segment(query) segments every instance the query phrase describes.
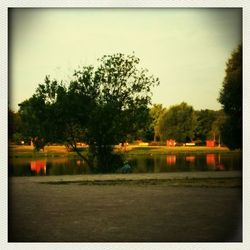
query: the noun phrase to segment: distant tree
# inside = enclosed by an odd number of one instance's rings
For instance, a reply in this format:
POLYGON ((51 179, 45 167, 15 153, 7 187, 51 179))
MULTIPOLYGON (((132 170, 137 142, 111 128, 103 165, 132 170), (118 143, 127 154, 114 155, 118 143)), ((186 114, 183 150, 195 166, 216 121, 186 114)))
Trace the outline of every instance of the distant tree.
POLYGON ((164 113, 161 117, 159 123, 159 130, 161 138, 161 140, 171 139, 175 139, 178 142, 190 142, 194 137, 195 121, 196 123, 195 118, 194 111, 192 106, 190 106, 184 102, 180 103, 182 104, 176 105, 171 107, 167 110, 164 113))
POLYGON ((154 134, 154 138, 153 136, 154 141, 158 141, 156 140, 159 139, 159 123, 161 115, 164 113, 165 109, 166 108, 163 108, 162 104, 155 104, 151 107, 150 111, 151 121, 151 126, 153 130, 154 134))
POLYGON ((137 140, 141 140, 147 142, 149 142, 153 140, 154 136, 154 132, 152 126, 152 119, 148 112, 148 116, 145 120, 145 122, 144 127, 139 129, 135 135, 131 136, 128 138, 130 142, 137 140))
POLYGON ((23 137, 21 131, 21 127, 22 127, 20 115, 18 112, 15 112, 10 109, 8 109, 8 139, 16 143, 20 143, 23 139, 23 137))
POLYGON ((196 124, 194 133, 195 135, 195 140, 198 140, 204 143, 205 143, 206 139, 210 139, 211 135, 213 137, 211 134, 212 126, 214 122, 216 119, 216 111, 206 109, 204 110, 195 111, 196 120, 196 124))
POLYGON ((213 136, 213 139, 214 137, 220 146, 222 142, 221 135, 221 130, 222 126, 225 122, 226 117, 224 111, 222 110, 218 110, 220 111, 216 111, 216 118, 212 124, 210 135, 210 137, 213 136))
POLYGON ((106 172, 111 170, 111 166, 116 157, 113 153, 113 145, 126 140, 128 136, 136 135, 139 129, 143 128, 147 122, 149 112, 148 108, 151 98, 151 88, 159 84, 159 79, 148 75, 147 69, 138 69, 139 59, 133 55, 129 56, 119 54, 104 56, 99 60, 100 64, 96 70, 93 66, 84 67, 76 71, 68 87, 63 84, 56 81, 51 81, 49 77, 45 77, 45 84, 40 84, 35 94, 28 100, 20 104, 20 112, 24 120, 26 120, 27 130, 32 137, 44 138, 45 142, 64 141, 69 147, 80 155, 92 168, 95 167, 99 171, 106 172), (85 141, 89 146, 89 152, 87 156, 83 155, 78 148, 76 143, 80 141, 85 141))
POLYGON ((32 141, 36 150, 38 151, 43 148, 47 142, 57 141, 58 137, 57 136, 59 131, 56 125, 57 123, 55 119, 57 117, 55 108, 56 97, 59 87, 56 81, 51 82, 48 76, 47 78, 46 76, 44 85, 40 84, 35 93, 32 97, 28 99, 19 104, 19 111, 22 122, 22 131, 25 137, 29 137, 32 141))
POLYGON ((225 113, 227 117, 225 123, 223 124, 221 129, 222 133, 222 139, 225 144, 231 149, 242 149, 242 44, 237 49, 232 52, 231 56, 227 62, 226 73, 221 91, 218 99, 222 106, 225 113))

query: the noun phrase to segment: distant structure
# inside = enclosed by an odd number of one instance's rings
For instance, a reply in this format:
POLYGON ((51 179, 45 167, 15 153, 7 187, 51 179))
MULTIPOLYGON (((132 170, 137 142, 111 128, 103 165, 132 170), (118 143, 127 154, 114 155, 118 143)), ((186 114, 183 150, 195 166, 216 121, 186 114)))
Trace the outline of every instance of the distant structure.
POLYGON ((166 141, 166 145, 172 147, 170 146, 175 146, 176 145, 176 141, 173 139, 169 139, 167 140, 166 141))
POLYGON ((188 146, 195 146, 196 145, 195 142, 188 142, 190 143, 186 143, 183 145, 188 146))
POLYGON ((216 141, 214 140, 206 140, 206 146, 209 147, 215 147, 216 145, 216 141))

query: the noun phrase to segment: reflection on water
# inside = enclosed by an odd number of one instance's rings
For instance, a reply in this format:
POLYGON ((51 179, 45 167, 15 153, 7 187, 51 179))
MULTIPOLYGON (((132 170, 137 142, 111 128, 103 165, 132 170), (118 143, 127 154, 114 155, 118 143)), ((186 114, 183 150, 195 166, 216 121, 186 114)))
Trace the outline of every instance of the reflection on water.
POLYGON ((186 153, 163 155, 142 156, 138 155, 134 156, 129 156, 128 160, 133 167, 133 173, 164 172, 168 172, 191 171, 217 171, 242 170, 242 157, 240 152, 234 152, 232 153, 213 153, 207 154, 203 153, 185 154, 186 153))
MULTIPOLYGON (((218 171, 241 170, 242 166, 242 157, 240 151, 235 153, 205 154, 200 153, 194 154, 186 154, 152 155, 130 155, 125 158, 127 159, 132 167, 132 172, 135 173, 172 172, 187 171, 218 171)), ((86 174, 91 173, 84 161, 77 158, 57 157, 59 158, 35 159, 14 158, 9 160, 9 176, 24 176, 47 175, 69 175, 86 174)))
POLYGON ((185 157, 186 161, 190 162, 194 162, 195 160, 195 156, 187 156, 185 157))
POLYGON ((166 162, 168 166, 171 166, 176 164, 176 155, 167 155, 166 158, 166 162))
POLYGON ((59 157, 55 158, 39 159, 19 158, 9 159, 9 176, 20 176, 53 175, 71 175, 84 174, 89 172, 83 161, 78 159, 70 159, 66 157, 59 157))
POLYGON ((46 161, 44 160, 38 160, 34 161, 31 161, 30 164, 30 169, 38 174, 43 173, 45 176, 46 174, 46 161))
POLYGON ((217 158, 215 154, 207 154, 206 157, 206 161, 207 165, 212 166, 215 170, 220 171, 226 170, 225 169, 225 167, 223 163, 221 163, 221 158, 220 154, 218 154, 217 158))
POLYGON ((207 165, 214 166, 215 166, 215 154, 207 154, 206 157, 206 161, 207 165))

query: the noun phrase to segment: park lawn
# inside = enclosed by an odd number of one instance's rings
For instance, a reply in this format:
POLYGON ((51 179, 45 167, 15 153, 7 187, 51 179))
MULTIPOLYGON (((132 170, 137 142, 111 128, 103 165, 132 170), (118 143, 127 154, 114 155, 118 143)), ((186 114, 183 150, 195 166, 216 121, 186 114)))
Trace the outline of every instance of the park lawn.
MULTIPOLYGON (((45 146, 44 150, 42 150, 38 152, 34 151, 34 147, 29 145, 9 145, 9 157, 15 158, 18 157, 28 158, 45 157, 69 157, 73 156, 72 157, 76 156, 76 154, 77 153, 68 151, 68 149, 63 145, 55 145, 45 146)), ((81 149, 84 150, 84 148, 81 149)))
POLYGON ((178 146, 174 147, 160 146, 128 146, 126 153, 129 154, 137 154, 135 155, 142 154, 157 154, 178 153, 183 153, 188 152, 188 153, 192 152, 199 153, 206 153, 225 152, 230 152, 230 150, 228 148, 224 147, 216 147, 196 146, 178 146))
MULTIPOLYGON (((115 152, 123 154, 132 155, 156 155, 174 153, 184 153, 188 152, 199 153, 215 153, 224 152, 233 153, 228 148, 224 147, 217 147, 195 146, 178 146, 174 147, 160 146, 146 146, 130 145, 125 148, 122 148, 118 146, 115 147, 115 152)), ((39 157, 74 157, 78 155, 74 152, 69 152, 67 148, 63 145, 55 145, 45 146, 44 151, 35 152, 33 147, 28 145, 9 145, 9 157, 30 157, 34 158, 39 157)), ((79 149, 84 153, 87 149, 87 147, 83 147, 79 149)))

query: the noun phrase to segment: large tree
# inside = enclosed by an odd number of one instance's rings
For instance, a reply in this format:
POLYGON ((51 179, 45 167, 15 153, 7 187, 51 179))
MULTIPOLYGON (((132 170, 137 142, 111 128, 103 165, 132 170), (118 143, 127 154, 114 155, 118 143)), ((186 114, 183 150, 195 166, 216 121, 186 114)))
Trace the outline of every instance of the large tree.
POLYGON ((18 112, 14 112, 13 110, 9 109, 8 110, 8 139, 16 143, 20 143, 23 139, 23 137, 21 133, 21 127, 22 127, 20 115, 18 112))
POLYGON ((207 139, 213 139, 219 142, 220 144, 221 130, 220 132, 221 126, 221 125, 224 121, 225 117, 224 111, 222 110, 217 111, 205 109, 206 110, 203 110, 195 111, 196 122, 195 131, 195 140, 199 141, 204 144, 207 139))
POLYGON ((221 132, 222 126, 225 122, 226 117, 224 111, 222 110, 218 110, 220 111, 216 111, 216 118, 213 123, 211 129, 210 136, 212 135, 217 141, 219 146, 221 145, 222 141, 221 136, 221 132))
POLYGON ((154 141, 158 141, 156 140, 159 139, 160 135, 159 130, 159 123, 161 115, 164 113, 165 109, 166 108, 163 108, 162 104, 155 104, 151 107, 150 111, 151 121, 152 119, 151 125, 154 132, 154 141))
POLYGON ((240 45, 237 49, 232 52, 231 56, 227 62, 226 73, 221 91, 220 90, 219 100, 227 117, 225 122, 222 127, 222 139, 224 143, 231 149, 242 148, 242 46, 240 45))
POLYGON ((208 140, 210 136, 211 138, 211 132, 213 123, 216 119, 216 111, 206 109, 204 110, 195 111, 196 120, 195 137, 196 140, 201 140, 204 144, 207 138, 208 140))
POLYGON ((21 113, 27 122, 29 132, 32 137, 42 137, 47 142, 64 141, 71 148, 84 158, 91 167, 95 167, 102 172, 110 171, 110 168, 116 156, 112 154, 113 146, 121 141, 125 141, 128 135, 136 134, 138 130, 143 127, 149 117, 148 106, 151 100, 151 88, 159 84, 159 79, 149 75, 147 70, 138 68, 140 59, 132 55, 124 55, 119 53, 112 55, 104 56, 99 60, 100 64, 97 68, 90 66, 81 68, 75 72, 73 78, 68 85, 65 83, 59 83, 55 80, 51 81, 49 77, 45 77, 45 84, 40 84, 35 94, 29 99, 20 104, 21 113), (78 141, 85 141, 89 146, 89 153, 87 157, 81 154, 76 146, 78 141))
POLYGON ((180 103, 182 104, 172 106, 164 112, 162 116, 160 117, 159 126, 159 130, 161 138, 161 140, 172 139, 174 139, 178 142, 188 142, 192 140, 194 138, 195 120, 194 112, 193 107, 184 102, 180 103))
POLYGON ((30 98, 26 100, 19 104, 19 113, 21 117, 22 123, 22 132, 25 137, 31 139, 34 144, 36 150, 40 150, 48 142, 54 142, 60 140, 59 138, 60 130, 58 125, 61 119, 56 109, 55 109, 57 100, 60 100, 61 93, 59 90, 64 87, 58 85, 57 81, 50 81, 49 77, 46 75, 44 84, 40 84, 37 89, 35 94, 30 98))

